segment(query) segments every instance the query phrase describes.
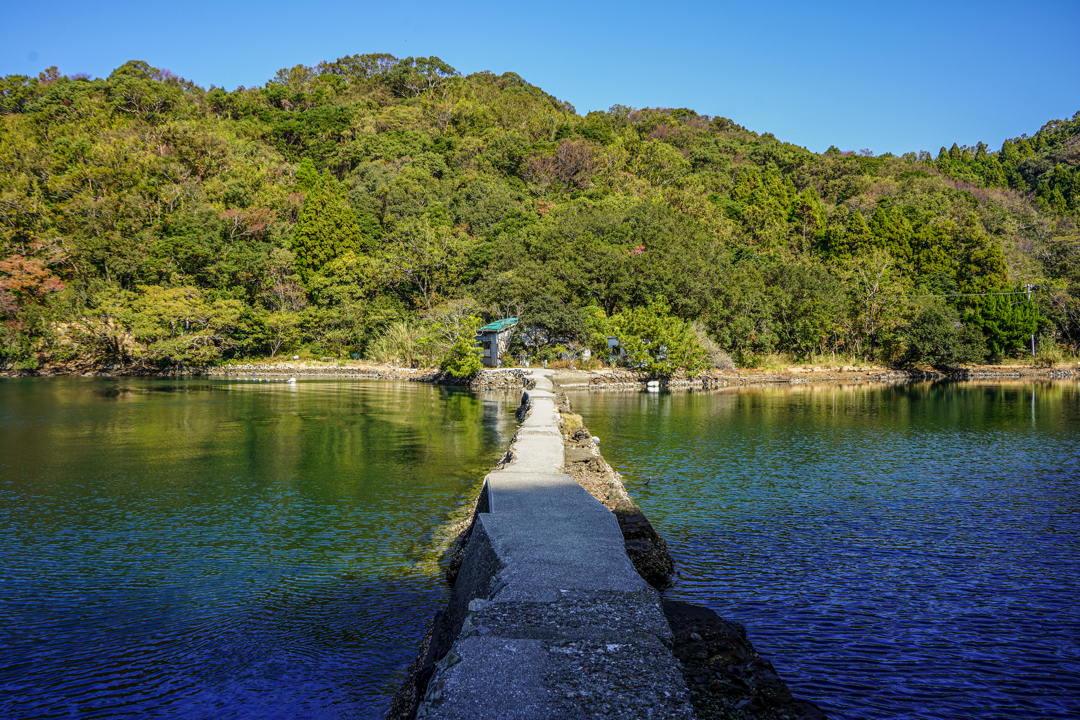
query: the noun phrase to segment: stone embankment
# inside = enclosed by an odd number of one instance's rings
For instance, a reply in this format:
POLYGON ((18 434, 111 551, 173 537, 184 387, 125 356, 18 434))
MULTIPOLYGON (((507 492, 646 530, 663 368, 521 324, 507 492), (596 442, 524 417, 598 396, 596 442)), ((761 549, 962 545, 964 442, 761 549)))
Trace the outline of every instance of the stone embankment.
POLYGON ((680 373, 669 377, 651 375, 647 373, 623 369, 605 369, 593 371, 575 370, 559 370, 554 377, 561 387, 569 388, 642 390, 649 381, 657 381, 661 387, 672 389, 710 389, 759 385, 837 384, 845 385, 872 384, 893 384, 928 380, 1011 379, 1040 380, 1068 379, 1080 376, 1080 368, 1067 367, 1043 368, 1026 365, 1008 366, 981 366, 961 367, 939 370, 933 368, 911 369, 870 366, 846 366, 839 368, 795 367, 774 371, 748 370, 708 371, 691 377, 680 373))
POLYGON ((471 526, 460 536, 447 577, 454 583, 449 607, 436 614, 408 680, 393 701, 388 718, 468 719, 649 718, 798 718, 809 720, 824 717, 814 705, 794 700, 768 663, 754 652, 740 626, 720 620, 711 610, 678 603, 663 603, 656 588, 667 585, 673 568, 663 540, 627 495, 619 477, 601 457, 595 441, 553 385, 550 372, 536 371, 517 380, 526 386, 519 412, 520 427, 503 461, 486 477, 471 526))
POLYGON ((471 380, 459 380, 448 374, 435 369, 422 369, 400 368, 383 365, 313 365, 309 363, 275 364, 238 364, 201 370, 197 373, 216 376, 305 377, 374 379, 444 384, 467 384, 482 390, 508 389, 519 390, 529 371, 517 368, 497 369, 486 369, 479 373, 471 380))
POLYGON ((530 371, 518 368, 509 368, 505 369, 485 369, 476 376, 471 383, 474 388, 482 390, 520 390, 530 376, 530 371))
POLYGON ((930 370, 905 370, 882 368, 846 368, 842 370, 828 371, 798 368, 785 371, 758 371, 750 370, 710 371, 691 376, 680 373, 672 376, 656 376, 643 372, 621 369, 590 371, 563 370, 555 377, 560 385, 567 388, 612 389, 641 389, 650 381, 657 381, 661 387, 672 389, 711 389, 758 385, 786 385, 820 383, 845 384, 872 383, 899 383, 923 380, 946 379, 946 375, 930 370))
POLYGON ((1080 367, 1076 368, 1068 367, 1037 368, 1024 366, 1007 366, 1003 367, 985 366, 974 366, 950 370, 948 377, 957 380, 1010 380, 1014 379, 1033 380, 1045 380, 1073 379, 1080 376, 1080 367))
POLYGON ((191 369, 191 374, 199 374, 213 376, 243 376, 254 375, 262 377, 312 377, 392 380, 437 383, 445 381, 444 373, 431 369, 422 369, 400 368, 383 365, 315 365, 308 363, 247 363, 215 367, 191 369))
MULTIPOLYGON (((899 383, 923 380, 1047 380, 1070 379, 1080 376, 1079 363, 1046 368, 1029 365, 991 365, 969 366, 940 370, 932 368, 910 369, 869 366, 818 367, 799 366, 776 370, 712 370, 691 377, 681 374, 666 377, 620 368, 608 368, 592 371, 569 369, 556 370, 555 380, 564 388, 585 387, 596 389, 641 389, 652 379, 669 389, 713 389, 744 386, 819 384, 859 385, 865 383, 899 383)), ((76 362, 46 365, 35 370, 16 370, 0 365, 0 377, 35 376, 153 376, 157 377, 232 376, 352 378, 418 382, 452 385, 470 385, 479 389, 519 389, 521 378, 530 372, 520 368, 485 369, 471 380, 462 380, 433 368, 405 368, 362 361, 297 361, 237 363, 219 366, 176 366, 164 368, 143 365, 87 364, 76 362)))

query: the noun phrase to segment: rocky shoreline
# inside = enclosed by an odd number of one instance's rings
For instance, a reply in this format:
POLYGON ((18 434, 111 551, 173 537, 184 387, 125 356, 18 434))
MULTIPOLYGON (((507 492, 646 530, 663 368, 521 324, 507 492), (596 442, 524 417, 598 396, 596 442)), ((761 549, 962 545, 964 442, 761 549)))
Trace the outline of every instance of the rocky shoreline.
POLYGON ((582 370, 559 370, 554 379, 561 387, 569 389, 644 389, 651 380, 664 389, 712 389, 761 385, 839 384, 844 385, 875 384, 898 384, 923 381, 988 379, 1013 380, 1054 380, 1080 377, 1080 368, 1063 367, 1042 368, 1025 365, 959 367, 942 370, 931 368, 907 369, 872 366, 848 366, 840 368, 796 367, 773 371, 755 370, 709 371, 693 376, 680 373, 667 377, 624 369, 582 370))
MULTIPOLYGON (((588 370, 568 368, 555 370, 554 378, 561 387, 569 389, 644 389, 651 380, 668 389, 717 389, 748 386, 823 384, 897 384, 922 381, 949 380, 1060 380, 1080 377, 1078 366, 1038 367, 1030 365, 982 365, 940 369, 930 368, 893 368, 878 366, 845 366, 838 368, 799 366, 776 370, 711 370, 690 377, 681 372, 671 376, 658 376, 623 368, 588 370)), ((417 382, 450 385, 468 385, 480 390, 519 389, 529 370, 522 368, 486 369, 470 380, 456 378, 435 368, 407 368, 359 361, 350 363, 325 363, 312 361, 239 363, 207 367, 180 366, 164 369, 138 365, 125 366, 109 365, 86 366, 78 364, 50 365, 31 371, 0 368, 0 377, 185 377, 198 376, 221 377, 237 376, 346 378, 417 382)))

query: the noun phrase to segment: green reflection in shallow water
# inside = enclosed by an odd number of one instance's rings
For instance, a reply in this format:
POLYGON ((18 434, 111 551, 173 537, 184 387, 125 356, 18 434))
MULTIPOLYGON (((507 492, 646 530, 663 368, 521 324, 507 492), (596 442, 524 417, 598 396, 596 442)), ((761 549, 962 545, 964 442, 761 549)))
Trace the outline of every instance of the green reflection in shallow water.
POLYGON ((120 379, 0 380, 0 530, 11 540, 1 553, 5 591, 0 610, 0 639, 6 647, 0 678, 5 687, 22 689, 1 714, 32 717, 53 712, 147 713, 165 710, 196 715, 216 706, 265 717, 370 715, 380 707, 413 652, 425 618, 443 601, 445 590, 437 576, 438 527, 467 501, 509 440, 517 397, 479 398, 466 391, 419 384, 302 380, 295 385, 231 381, 120 379))

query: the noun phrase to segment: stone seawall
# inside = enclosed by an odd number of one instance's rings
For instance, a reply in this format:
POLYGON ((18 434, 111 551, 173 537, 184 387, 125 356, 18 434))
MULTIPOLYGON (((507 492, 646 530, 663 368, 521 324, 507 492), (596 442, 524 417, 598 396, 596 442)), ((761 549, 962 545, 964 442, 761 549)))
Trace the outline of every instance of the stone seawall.
POLYGON ((1080 375, 1080 369, 1069 367, 1044 368, 1027 365, 1016 366, 977 366, 952 368, 943 370, 890 368, 871 366, 849 366, 838 368, 800 367, 774 371, 746 370, 710 371, 691 376, 680 374, 669 376, 654 376, 644 372, 619 368, 594 371, 568 370, 556 371, 555 380, 560 386, 571 388, 642 390, 649 381, 655 381, 662 387, 673 389, 712 389, 761 385, 839 384, 844 385, 877 384, 896 384, 925 381, 985 379, 1014 380, 1048 380, 1071 379, 1080 375))
POLYGON ((662 539, 626 495, 619 478, 604 461, 584 426, 563 435, 569 405, 552 384, 550 372, 536 370, 518 380, 526 385, 518 415, 521 423, 506 456, 485 480, 471 526, 462 534, 447 576, 454 586, 448 608, 437 613, 404 685, 394 699, 387 717, 440 719, 691 718, 824 718, 815 705, 795 700, 768 663, 753 650, 741 626, 721 620, 710 610, 681 603, 664 603, 655 587, 666 585, 672 568, 662 539))
POLYGON ((449 385, 469 385, 479 390, 508 389, 520 389, 529 371, 517 368, 485 369, 470 380, 454 378, 451 374, 434 369, 417 369, 405 368, 337 365, 315 366, 308 364, 257 364, 253 363, 201 369, 192 373, 211 376, 248 376, 282 378, 291 377, 311 377, 332 379, 341 378, 368 379, 415 382, 449 385))
MULTIPOLYGON (((775 370, 712 370, 691 376, 680 373, 670 376, 656 376, 624 368, 606 368, 592 371, 569 369, 555 370, 554 381, 566 388, 619 389, 642 389, 648 381, 656 380, 661 386, 673 389, 711 389, 759 385, 837 384, 846 385, 867 383, 888 384, 933 380, 1056 380, 1080 377, 1080 364, 1069 363, 1053 367, 1040 367, 1029 365, 988 365, 938 369, 891 368, 875 366, 813 367, 801 366, 775 370)), ((478 389, 521 388, 521 378, 531 371, 521 368, 486 368, 470 380, 459 379, 433 368, 408 368, 357 361, 344 363, 303 361, 236 363, 217 366, 177 366, 169 368, 135 365, 69 363, 48 365, 36 370, 15 370, 0 364, 0 377, 60 376, 107 377, 145 376, 150 377, 236 376, 351 378, 406 381, 453 385, 470 385, 478 389)))

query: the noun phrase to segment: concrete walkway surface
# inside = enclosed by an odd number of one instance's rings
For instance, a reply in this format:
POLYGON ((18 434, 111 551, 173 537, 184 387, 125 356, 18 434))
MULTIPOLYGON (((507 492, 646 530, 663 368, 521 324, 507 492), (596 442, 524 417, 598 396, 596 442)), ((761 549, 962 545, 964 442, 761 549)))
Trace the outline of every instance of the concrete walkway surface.
POLYGON ((449 613, 457 635, 450 652, 437 664, 416 717, 434 720, 553 720, 561 718, 689 719, 694 717, 678 662, 669 649, 671 632, 657 592, 638 575, 628 557, 616 517, 560 469, 565 459, 551 372, 533 370, 535 388, 524 393, 529 412, 512 442, 508 464, 486 477, 477 516, 454 587, 449 613))

